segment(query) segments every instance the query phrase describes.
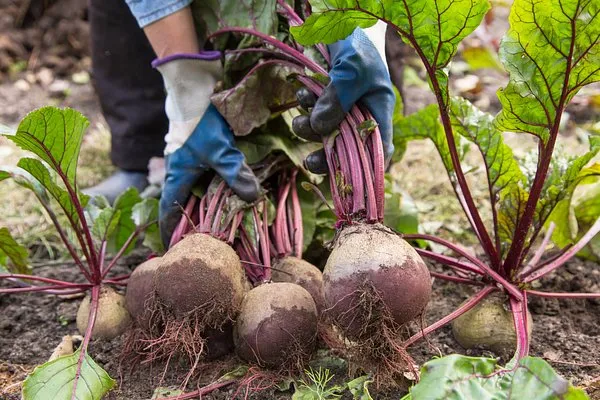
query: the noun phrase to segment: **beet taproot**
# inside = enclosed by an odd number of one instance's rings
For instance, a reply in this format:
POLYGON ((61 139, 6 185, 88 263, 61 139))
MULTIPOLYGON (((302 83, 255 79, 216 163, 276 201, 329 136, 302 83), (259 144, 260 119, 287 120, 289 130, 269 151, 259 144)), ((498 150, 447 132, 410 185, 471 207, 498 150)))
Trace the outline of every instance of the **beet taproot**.
POLYGON ((134 269, 128 280, 125 298, 125 303, 126 307, 136 324, 141 328, 146 330, 150 328, 150 324, 151 310, 154 308, 152 303, 154 298, 154 276, 161 262, 161 257, 154 257, 144 262, 134 269))
MULTIPOLYGON (((92 332, 92 337, 110 340, 119 336, 126 331, 131 322, 131 317, 125 306, 125 297, 108 286, 101 286, 100 291, 99 300, 95 323, 92 332)), ((91 296, 88 294, 81 303, 77 313, 76 320, 77 327, 82 336, 84 335, 88 324, 91 301, 91 296)))
POLYGON ((242 359, 262 366, 284 368, 296 366, 304 361, 312 352, 316 343, 318 315, 314 300, 307 290, 298 285, 291 283, 269 283, 258 286, 246 294, 235 326, 234 337, 237 353, 242 359))
POLYGON ((373 329, 378 329, 376 323, 384 317, 390 317, 396 325, 402 325, 414 319, 423 312, 430 298, 431 292, 431 279, 427 267, 421 258, 411 246, 399 236, 381 224, 355 224, 346 227, 339 233, 323 273, 324 291, 327 313, 348 338, 353 339, 367 338, 373 334, 373 329))
POLYGON ((272 270, 272 280, 275 282, 283 282, 294 283, 306 289, 311 295, 317 307, 317 310, 320 314, 324 307, 325 302, 323 288, 323 274, 317 267, 302 259, 292 256, 288 256, 278 259, 274 264, 272 270))

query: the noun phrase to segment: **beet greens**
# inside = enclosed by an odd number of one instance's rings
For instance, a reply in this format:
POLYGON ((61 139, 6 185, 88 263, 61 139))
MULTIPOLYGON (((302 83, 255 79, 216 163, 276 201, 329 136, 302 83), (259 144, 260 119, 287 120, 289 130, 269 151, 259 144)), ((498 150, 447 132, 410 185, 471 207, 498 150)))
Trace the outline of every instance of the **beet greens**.
POLYGON ((509 84, 498 93, 503 109, 495 118, 482 112, 466 101, 449 95, 447 68, 461 41, 478 26, 489 8, 488 0, 459 0, 410 2, 372 1, 328 1, 312 0, 313 13, 302 26, 290 29, 301 44, 328 43, 347 37, 357 26, 367 27, 382 19, 413 47, 424 65, 437 103, 396 123, 395 139, 399 144, 414 138, 431 138, 437 146, 457 197, 484 252, 485 259, 474 257, 459 246, 429 235, 405 235, 405 239, 419 239, 435 242, 456 253, 459 259, 418 248, 420 255, 450 267, 452 276, 440 276, 450 280, 482 286, 479 292, 454 312, 406 341, 406 347, 467 311, 492 292, 500 289, 509 296, 518 340, 517 360, 529 354, 529 342, 525 318, 528 295, 563 298, 600 298, 600 293, 548 293, 532 289, 531 284, 561 266, 572 257, 600 231, 599 219, 578 242, 564 249, 556 256, 543 256, 553 229, 546 229, 546 236, 537 250, 532 251, 541 233, 557 215, 555 211, 568 206, 573 191, 584 178, 599 174, 597 165, 585 167, 600 148, 598 138, 590 138, 590 152, 559 163, 554 151, 562 115, 568 103, 583 86, 599 80, 600 25, 597 21, 600 10, 596 2, 560 0, 548 2, 516 0, 512 6, 509 30, 501 43, 500 58, 510 76, 509 84), (482 218, 467 181, 461 160, 464 153, 463 140, 475 145, 482 154, 487 175, 493 220, 489 228, 482 218), (532 175, 523 170, 502 138, 503 131, 521 132, 533 135, 538 141, 537 167, 532 175), (335 25, 338 29, 319 29, 327 24, 335 25))
POLYGON ((128 275, 109 276, 117 261, 132 248, 141 234, 146 233, 145 244, 157 244, 157 229, 158 203, 155 199, 142 199, 134 189, 126 190, 111 207, 104 198, 95 198, 92 204, 88 196, 80 192, 77 184, 76 173, 79 152, 84 132, 89 123, 85 117, 73 110, 45 107, 29 113, 21 122, 15 134, 4 135, 23 149, 31 152, 39 158, 24 157, 17 164, 18 168, 8 168, 0 172, 0 180, 11 178, 19 185, 32 191, 53 223, 67 251, 86 282, 80 283, 46 278, 33 275, 27 265, 27 252, 16 243, 6 228, 0 229, 0 263, 4 264, 7 258, 11 261, 4 270, 0 269, 0 279, 16 286, 9 288, 0 288, 0 293, 37 292, 60 295, 83 293, 91 290, 91 303, 87 327, 82 346, 73 354, 39 366, 24 382, 23 393, 25 400, 35 395, 50 398, 55 397, 57 388, 47 382, 49 378, 55 376, 73 381, 71 398, 98 397, 110 390, 114 383, 107 373, 94 362, 87 352, 98 310, 101 285, 125 286, 128 275), (115 254, 111 259, 107 257, 110 253, 115 254))

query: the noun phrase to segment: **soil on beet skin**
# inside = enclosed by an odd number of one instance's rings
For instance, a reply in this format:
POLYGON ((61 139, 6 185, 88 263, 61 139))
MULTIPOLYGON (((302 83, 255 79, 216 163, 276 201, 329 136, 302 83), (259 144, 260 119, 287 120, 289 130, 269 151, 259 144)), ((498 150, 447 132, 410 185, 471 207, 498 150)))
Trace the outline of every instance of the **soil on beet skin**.
MULTIPOLYGON (((0 295, 0 398, 8 400, 20 399, 17 385, 7 393, 2 393, 6 382, 12 384, 23 378, 26 371, 45 361, 64 335, 76 333, 75 316, 80 299, 65 299, 37 294, 0 295)), ((600 373, 600 300, 555 300, 530 297, 530 308, 534 322, 531 354, 545 358, 562 375, 578 385, 585 387, 593 399, 598 399, 598 377, 600 373)), ((177 386, 186 372, 185 366, 173 362, 164 377, 162 365, 136 367, 133 373, 119 369, 119 357, 121 338, 110 341, 97 340, 91 342, 89 351, 93 358, 117 380, 118 385, 106 398, 136 400, 149 399, 157 386, 177 386)), ((600 291, 600 271, 597 264, 576 260, 544 280, 544 291, 600 291)), ((435 281, 433 287, 434 291, 425 316, 425 323, 430 323, 451 311, 473 293, 473 288, 446 282, 435 281)), ((419 364, 437 355, 445 355, 457 352, 465 354, 495 356, 485 351, 465 351, 452 338, 450 326, 446 326, 429 337, 429 343, 423 342, 411 348, 411 354, 419 364)), ((224 372, 233 370, 240 362, 232 356, 203 365, 198 378, 189 383, 188 389, 193 390, 216 379, 224 372)), ((67 265, 37 268, 34 273, 44 276, 71 280, 77 275, 74 266, 67 265)), ((290 399, 291 393, 271 389, 249 395, 252 399, 290 399)), ((203 398, 208 399, 234 399, 237 386, 230 386, 203 398)), ((339 384, 348 378, 343 371, 333 371, 339 384)), ((398 398, 401 393, 380 394, 373 398, 398 398)), ((241 390, 239 398, 243 398, 245 393, 241 390)), ((119 273, 127 272, 125 266, 119 273)), ((431 270, 440 269, 434 265, 431 270)))

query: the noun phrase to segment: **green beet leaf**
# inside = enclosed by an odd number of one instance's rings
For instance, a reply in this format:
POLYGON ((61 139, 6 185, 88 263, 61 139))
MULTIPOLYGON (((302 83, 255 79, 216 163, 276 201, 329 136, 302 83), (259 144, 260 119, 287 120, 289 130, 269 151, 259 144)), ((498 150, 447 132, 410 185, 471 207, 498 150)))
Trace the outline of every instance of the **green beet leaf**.
MULTIPOLYGON (((40 160, 31 158, 21 158, 17 165, 30 174, 34 178, 44 187, 51 197, 55 199, 67 217, 73 224, 77 224, 79 220, 79 216, 73 198, 67 189, 64 188, 60 179, 57 173, 51 172, 40 160)), ((81 205, 85 207, 90 197, 81 193, 77 193, 78 198, 81 205)))
POLYGON ((14 135, 7 135, 7 138, 15 143, 24 150, 30 151, 39 157, 53 170, 64 177, 71 186, 76 187, 76 168, 83 134, 90 122, 82 114, 70 108, 60 109, 53 107, 44 107, 31 112, 23 119, 14 135))
POLYGON ((562 112, 569 101, 582 87, 600 79, 600 3, 596 0, 579 1, 567 0, 514 0, 509 18, 510 28, 502 42, 500 50, 500 59, 511 76, 508 85, 498 93, 503 109, 496 120, 500 128, 507 131, 530 133, 539 137, 543 142, 547 142, 551 136, 557 133, 562 112))
POLYGON ((386 174, 385 181, 385 200, 384 223, 387 226, 401 233, 418 233, 419 220, 418 217, 418 211, 412 198, 407 193, 403 192, 399 184, 388 174, 386 174))
POLYGON ((0 273, 6 273, 6 272, 22 274, 30 274, 30 269, 28 265, 28 254, 27 249, 17 243, 11 235, 7 228, 0 228, 0 273))
POLYGON ((270 119, 273 112, 279 106, 296 101, 294 87, 286 80, 291 71, 287 68, 276 64, 259 64, 258 69, 243 79, 232 88, 211 95, 212 102, 229 124, 236 136, 246 136, 254 129, 260 127, 270 119))
MULTIPOLYGON (((74 383, 80 351, 80 349, 70 355, 64 356, 36 367, 24 382, 22 393, 24 400, 71 400, 74 383)), ((75 396, 76 400, 99 400, 114 386, 115 382, 90 356, 86 354, 83 361, 75 396)))
MULTIPOLYGON (((394 135, 393 139, 395 147, 406 148, 406 142, 411 140, 430 139, 435 145, 439 153, 443 163, 450 176, 454 177, 454 170, 450 156, 450 152, 444 131, 439 119, 439 111, 436 105, 432 104, 420 110, 403 118, 397 119, 394 124, 394 135)), ((461 159, 468 150, 469 144, 456 133, 453 135, 458 146, 459 156, 461 159)), ((398 161, 395 155, 392 161, 398 161)))
MULTIPOLYGON (((116 198, 113 208, 117 212, 119 212, 120 216, 113 232, 107 236, 108 240, 107 250, 112 253, 116 253, 125 243, 129 237, 136 229, 136 225, 133 219, 133 210, 134 206, 142 201, 142 199, 136 189, 132 187, 128 189, 116 198)), ((136 243, 131 243, 126 250, 125 254, 129 253, 134 247, 136 243)))
POLYGON ((460 400, 467 399, 490 400, 533 399, 540 400, 584 400, 588 398, 584 391, 574 387, 566 380, 558 375, 547 362, 540 358, 532 357, 525 357, 521 359, 513 370, 497 366, 497 359, 470 357, 455 354, 432 360, 424 364, 421 370, 421 381, 411 388, 410 392, 403 400, 417 399, 440 400, 460 400))
POLYGON ((576 188, 582 185, 596 182, 600 176, 600 164, 596 163, 586 168, 580 170, 576 179, 572 180, 572 184, 561 193, 562 200, 558 202, 549 217, 547 222, 554 222, 556 226, 552 236, 552 241, 560 247, 564 247, 570 244, 574 244, 584 233, 584 229, 590 227, 600 215, 600 209, 596 200, 597 193, 593 192, 585 199, 578 204, 574 204, 573 197, 576 188), (579 223, 580 218, 582 223, 582 230, 580 230, 579 223))
POLYGON ((158 223, 159 201, 153 198, 147 198, 135 204, 132 208, 131 216, 138 230, 145 227, 143 245, 149 248, 156 253, 162 253, 164 249, 161 237, 158 223))
POLYGON ((375 24, 377 19, 382 20, 398 32, 404 40, 417 50, 429 73, 435 75, 437 82, 432 82, 434 90, 440 94, 444 103, 448 102, 448 77, 444 69, 456 52, 458 45, 463 39, 477 28, 490 6, 488 0, 408 0, 404 1, 384 0, 311 0, 312 13, 303 25, 289 29, 300 44, 309 45, 321 42, 329 44, 345 38, 357 27, 366 28, 375 24))
MULTIPOLYGON (((192 2, 191 7, 198 34, 202 38, 224 27, 237 27, 252 28, 267 34, 275 34, 277 26, 276 0, 254 0, 250 1, 228 0, 197 0, 192 2)), ((225 42, 224 38, 221 40, 217 40, 218 45, 224 46, 225 42)))
POLYGON ((98 240, 103 241, 107 241, 108 237, 112 236, 118 225, 121 218, 121 211, 110 207, 101 210, 97 217, 94 221, 92 228, 92 233, 98 240))

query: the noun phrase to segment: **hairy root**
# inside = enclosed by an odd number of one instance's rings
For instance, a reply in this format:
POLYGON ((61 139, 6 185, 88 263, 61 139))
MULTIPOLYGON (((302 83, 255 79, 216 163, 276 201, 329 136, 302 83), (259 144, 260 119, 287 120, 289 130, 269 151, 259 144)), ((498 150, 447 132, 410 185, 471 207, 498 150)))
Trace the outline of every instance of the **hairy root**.
POLYGON ((332 321, 333 325, 343 332, 350 326, 355 328, 359 322, 358 329, 354 329, 353 337, 344 341, 336 340, 335 333, 330 329, 321 331, 321 339, 333 343, 339 349, 339 344, 343 342, 344 352, 353 368, 373 373, 377 387, 394 387, 406 381, 405 374, 410 373, 418 380, 418 371, 412 358, 402 344, 408 333, 405 326, 397 324, 378 291, 371 283, 367 281, 353 293, 349 294, 352 298, 351 307, 332 321))

